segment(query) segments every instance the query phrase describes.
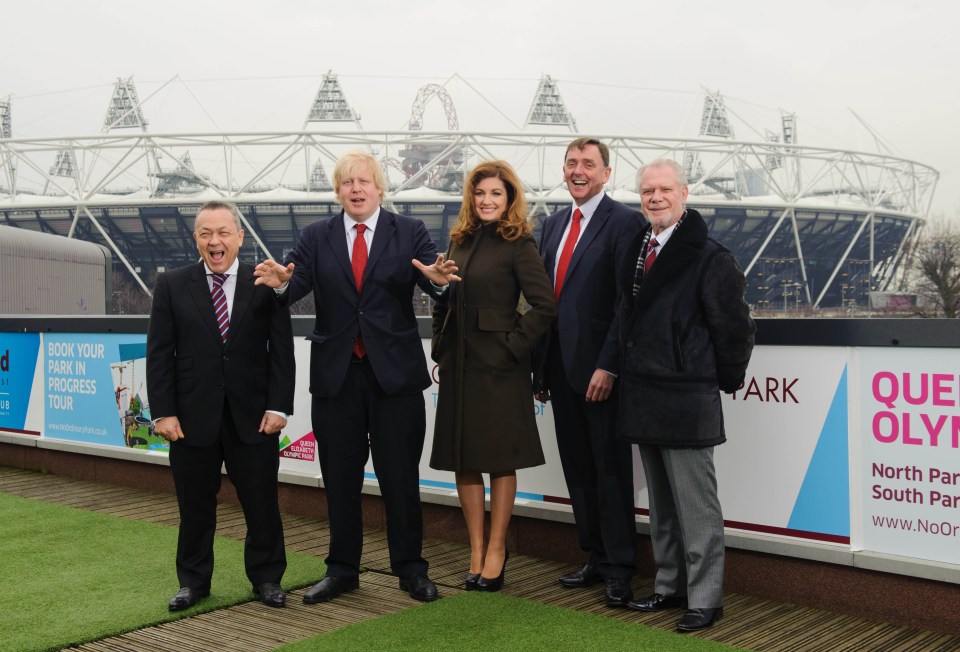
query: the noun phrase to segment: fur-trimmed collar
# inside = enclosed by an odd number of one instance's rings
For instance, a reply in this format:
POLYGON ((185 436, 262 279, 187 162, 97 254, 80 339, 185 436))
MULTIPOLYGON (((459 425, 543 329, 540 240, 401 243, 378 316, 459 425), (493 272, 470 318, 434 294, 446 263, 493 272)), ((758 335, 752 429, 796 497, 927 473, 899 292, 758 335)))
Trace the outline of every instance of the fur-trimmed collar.
MULTIPOLYGON (((668 283, 688 267, 695 264, 708 238, 708 231, 705 221, 697 211, 687 208, 685 216, 667 242, 661 249, 649 273, 643 280, 636 302, 639 306, 647 303, 668 283)), ((623 269, 622 287, 627 291, 634 286, 636 263, 640 254, 640 250, 649 226, 636 239, 633 246, 628 250, 626 259, 628 263, 623 269)))

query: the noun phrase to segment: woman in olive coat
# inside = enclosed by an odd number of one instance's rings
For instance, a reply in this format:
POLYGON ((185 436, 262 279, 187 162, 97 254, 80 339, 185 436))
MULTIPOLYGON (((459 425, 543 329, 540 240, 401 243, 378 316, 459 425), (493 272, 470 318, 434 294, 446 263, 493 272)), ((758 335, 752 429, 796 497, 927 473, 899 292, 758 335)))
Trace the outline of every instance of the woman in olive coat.
POLYGON ((451 231, 451 244, 447 256, 457 264, 462 281, 451 284, 433 314, 433 356, 439 367, 439 395, 430 467, 454 471, 458 493, 470 537, 471 559, 465 588, 496 592, 502 586, 507 555, 505 540, 516 492, 516 470, 545 463, 536 424, 531 379, 531 350, 555 319, 557 304, 527 219, 527 206, 518 177, 506 161, 480 163, 468 176, 458 222, 451 231), (490 473, 491 524, 489 542, 484 546, 484 510, 485 488, 482 473, 490 473), (529 308, 522 315, 518 310, 521 293, 529 308))

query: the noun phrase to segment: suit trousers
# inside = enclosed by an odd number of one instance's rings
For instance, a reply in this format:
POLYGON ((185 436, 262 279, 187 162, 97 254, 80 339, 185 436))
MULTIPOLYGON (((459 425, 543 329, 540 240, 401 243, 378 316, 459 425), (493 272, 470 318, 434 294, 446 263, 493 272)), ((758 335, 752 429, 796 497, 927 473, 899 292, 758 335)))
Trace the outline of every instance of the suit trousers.
POLYGON ((169 460, 174 480, 180 514, 180 525, 176 562, 177 574, 181 586, 209 590, 214 564, 213 540, 216 528, 217 497, 221 484, 221 467, 225 464, 228 476, 235 488, 244 513, 247 527, 244 556, 247 577, 254 586, 269 582, 279 583, 286 568, 283 529, 278 502, 277 477, 279 466, 279 449, 277 436, 263 436, 263 443, 249 444, 240 441, 228 404, 224 403, 223 415, 217 439, 211 446, 194 447, 177 440, 170 447, 169 460))
POLYGON ((388 395, 384 393, 368 363, 354 359, 349 368, 342 388, 337 396, 328 398, 313 396, 312 419, 328 506, 330 533, 329 551, 326 561, 328 576, 341 577, 355 576, 359 573, 363 539, 361 496, 365 465, 371 453, 386 513, 388 545, 392 572, 402 577, 414 574, 426 574, 428 565, 422 557, 423 520, 420 501, 419 468, 425 437, 425 412, 423 394, 388 395))
POLYGON ((676 448, 640 444, 639 448, 647 482, 650 508, 650 528, 654 558, 658 568, 655 581, 655 592, 668 596, 687 596, 689 608, 717 608, 723 605, 724 539, 723 518, 717 491, 716 475, 713 461, 714 447, 694 448, 676 448))
POLYGON ((617 435, 616 425, 618 393, 616 387, 608 400, 590 403, 570 386, 563 366, 558 340, 555 336, 549 348, 546 363, 559 453, 577 528, 580 547, 589 553, 588 562, 597 564, 604 578, 618 577, 629 578, 635 573, 636 535, 632 455, 631 444, 617 435))

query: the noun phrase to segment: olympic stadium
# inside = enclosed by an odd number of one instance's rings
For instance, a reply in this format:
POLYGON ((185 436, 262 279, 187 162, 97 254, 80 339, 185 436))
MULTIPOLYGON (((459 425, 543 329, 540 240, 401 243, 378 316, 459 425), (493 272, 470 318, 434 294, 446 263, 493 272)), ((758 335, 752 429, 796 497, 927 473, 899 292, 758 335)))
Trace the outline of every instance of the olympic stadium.
POLYGON ((576 85, 544 76, 511 95, 527 109, 504 109, 478 91, 460 106, 451 87, 476 91, 477 84, 454 75, 450 84, 412 85, 395 93, 396 102, 387 107, 398 130, 370 129, 350 100, 350 84, 329 72, 301 106, 291 108, 306 118, 294 129, 155 129, 156 116, 181 110, 167 102, 159 109, 139 95, 133 78, 119 79, 101 99, 102 122, 79 134, 18 137, 17 99, 0 96, 0 224, 96 242, 112 250, 114 267, 149 293, 154 273, 197 260, 191 222, 201 202, 219 197, 237 202, 247 231, 240 257, 252 263, 270 257, 280 259, 293 247, 303 226, 340 212, 328 177, 338 157, 352 148, 369 151, 382 161, 391 185, 385 202, 393 210, 421 218, 442 252, 460 206, 463 175, 480 160, 501 158, 513 163, 522 177, 537 233, 543 217, 570 203, 560 168, 567 143, 581 135, 597 137, 610 144, 612 173, 606 191, 615 198, 639 209, 634 176, 639 165, 659 157, 674 158, 689 172, 689 205, 704 214, 712 236, 734 251, 746 274, 748 302, 760 313, 867 307, 871 297, 900 292, 908 251, 926 222, 939 174, 925 164, 892 155, 806 144, 800 137, 798 115, 781 111, 760 124, 746 124, 721 93, 702 90, 690 104, 690 135, 668 137, 578 129, 575 105, 565 94, 576 85), (496 129, 463 129, 462 106, 497 116, 496 129))

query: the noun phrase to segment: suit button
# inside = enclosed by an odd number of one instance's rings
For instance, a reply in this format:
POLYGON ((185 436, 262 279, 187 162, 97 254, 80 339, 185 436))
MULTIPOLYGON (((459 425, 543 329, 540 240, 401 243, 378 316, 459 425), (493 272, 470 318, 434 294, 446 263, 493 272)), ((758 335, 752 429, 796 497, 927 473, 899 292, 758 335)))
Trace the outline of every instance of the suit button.
POLYGON ((626 347, 629 348, 635 347, 634 346, 634 342, 631 341, 626 343, 626 347))
POLYGON ((227 361, 229 360, 228 356, 224 355, 223 357, 222 355, 222 359, 223 361, 227 361))
POLYGON ((219 390, 223 390, 225 389, 225 385, 223 384, 219 384, 218 387, 219 390))

